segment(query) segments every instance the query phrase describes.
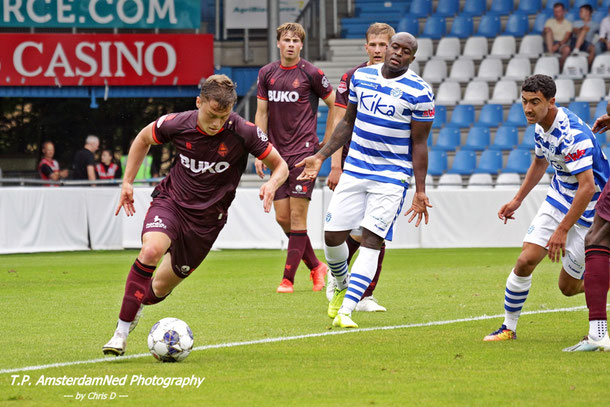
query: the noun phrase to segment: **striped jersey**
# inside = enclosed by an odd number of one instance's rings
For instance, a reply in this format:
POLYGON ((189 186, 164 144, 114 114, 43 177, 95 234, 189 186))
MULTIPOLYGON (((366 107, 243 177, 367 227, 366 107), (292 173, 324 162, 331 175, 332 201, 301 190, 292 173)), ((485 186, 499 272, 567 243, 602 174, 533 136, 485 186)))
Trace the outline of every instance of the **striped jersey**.
POLYGON ((434 121, 434 96, 430 86, 410 69, 399 77, 387 79, 382 76, 381 70, 383 63, 357 69, 350 82, 349 102, 357 105, 357 113, 348 155, 345 161, 344 172, 361 179, 369 179, 408 187, 413 171, 411 147, 411 121, 434 121))
POLYGON ((578 187, 578 183, 575 175, 589 169, 593 170, 595 186, 595 193, 583 214, 577 223, 586 227, 590 227, 593 221, 595 204, 608 179, 610 172, 608 161, 590 128, 576 115, 566 108, 560 107, 552 125, 547 132, 537 123, 535 127, 535 153, 537 158, 545 158, 555 170, 547 195, 545 200, 565 214, 567 213, 572 203, 578 187))

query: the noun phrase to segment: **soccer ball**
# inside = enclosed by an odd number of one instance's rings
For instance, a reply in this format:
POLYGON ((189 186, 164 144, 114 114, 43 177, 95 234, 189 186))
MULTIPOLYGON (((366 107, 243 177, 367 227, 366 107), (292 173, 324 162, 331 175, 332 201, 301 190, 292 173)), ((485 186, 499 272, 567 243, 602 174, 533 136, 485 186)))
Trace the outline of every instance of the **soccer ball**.
POLYGON ((148 346, 150 351, 155 358, 163 362, 179 362, 185 359, 191 352, 193 345, 193 334, 189 326, 182 320, 175 318, 164 318, 153 325, 148 336, 148 346))

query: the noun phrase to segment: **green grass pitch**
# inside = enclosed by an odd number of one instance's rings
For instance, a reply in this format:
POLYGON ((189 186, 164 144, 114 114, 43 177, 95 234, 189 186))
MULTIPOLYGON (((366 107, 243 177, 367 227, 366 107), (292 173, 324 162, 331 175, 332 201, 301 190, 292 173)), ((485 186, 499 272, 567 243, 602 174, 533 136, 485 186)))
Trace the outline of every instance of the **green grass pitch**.
MULTIPOLYGON (((477 318, 502 314, 505 282, 520 249, 428 249, 420 250, 388 250, 376 296, 389 311, 385 313, 353 313, 360 328, 403 327, 331 334, 343 330, 331 327, 324 292, 312 292, 307 270, 301 265, 292 296, 274 293, 280 281, 286 252, 270 250, 212 251, 200 268, 160 304, 146 308, 139 326, 129 337, 127 355, 148 354, 146 339, 150 327, 160 318, 173 316, 187 321, 194 333, 196 350, 181 364, 160 364, 150 355, 102 362, 101 346, 112 336, 122 297, 126 273, 138 253, 134 251, 0 255, 0 347, 3 351, 0 366, 0 406, 43 406, 78 405, 77 397, 86 397, 82 404, 140 406, 167 405, 204 406, 586 406, 610 404, 610 356, 605 353, 565 353, 560 350, 577 342, 588 330, 586 309, 522 315, 517 340, 506 343, 484 343, 482 337, 500 326, 502 318, 477 318), (126 384, 90 385, 43 385, 44 379, 102 377, 107 375, 126 380, 126 384), (199 387, 162 386, 162 379, 193 377, 206 378, 199 387), (130 383, 140 377, 160 380, 153 385, 130 383), (413 325, 462 319, 466 320, 435 325, 413 325), (22 370, 49 364, 58 365, 41 369, 22 370)), ((563 297, 557 287, 558 266, 545 260, 536 271, 524 311, 542 311, 585 306, 585 296, 563 297)))

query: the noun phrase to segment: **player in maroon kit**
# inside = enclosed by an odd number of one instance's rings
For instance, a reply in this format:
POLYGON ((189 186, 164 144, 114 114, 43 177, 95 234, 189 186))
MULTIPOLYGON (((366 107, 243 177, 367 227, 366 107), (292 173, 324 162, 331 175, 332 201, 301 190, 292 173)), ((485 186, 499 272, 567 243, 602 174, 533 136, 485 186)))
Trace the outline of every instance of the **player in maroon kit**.
MULTIPOLYGON (((610 340, 607 327, 607 314, 606 309, 607 295, 610 284, 609 262, 610 258, 610 182, 608 182, 602 191, 595 207, 594 221, 585 238, 585 261, 584 288, 587 306, 589 311, 589 333, 577 344, 564 349, 564 351, 610 351, 610 340)), ((596 120, 592 129, 593 133, 602 133, 610 130, 610 102, 606 106, 607 113, 596 120)))
MULTIPOLYGON (((343 75, 336 91, 334 113, 332 119, 332 130, 343 119, 348 105, 349 85, 354 72, 361 67, 384 62, 386 49, 396 31, 386 23, 372 23, 367 30, 365 47, 369 60, 351 69, 343 75)), ((354 311, 371 312, 384 312, 386 308, 378 304, 372 294, 376 287, 381 271, 385 250, 385 243, 383 243, 379 254, 376 274, 357 305, 354 311)), ((347 143, 333 154, 331 158, 331 171, 327 179, 327 185, 333 192, 341 176, 345 159, 349 150, 350 138, 347 143)), ((349 251, 347 262, 349 264, 353 256, 360 246, 360 231, 354 230, 347 239, 347 243, 349 251)), ((327 277, 326 297, 330 301, 333 295, 336 282, 329 269, 327 277)))
POLYGON ((47 141, 42 144, 42 151, 43 157, 38 165, 38 169, 41 179, 46 180, 51 180, 58 181, 63 178, 68 178, 68 170, 66 169, 61 170, 58 162, 54 158, 55 149, 54 145, 51 141, 47 141))
MULTIPOLYGON (((307 234, 307 213, 315 180, 296 181, 301 169, 295 168, 295 164, 315 152, 319 144, 316 133, 318 101, 321 97, 329 107, 329 116, 334 108, 334 95, 332 87, 323 72, 299 56, 305 36, 303 27, 296 23, 286 23, 277 28, 277 45, 280 51, 280 60, 270 63, 260 69, 258 79, 257 108, 255 122, 263 131, 267 131, 272 142, 289 166, 290 174, 288 181, 277 191, 274 200, 274 207, 277 221, 289 238, 288 247, 283 279, 276 292, 292 294, 295 273, 302 258, 311 272, 310 277, 313 281, 313 291, 320 291, 323 287, 327 266, 316 257, 307 234)), ((255 164, 258 176, 264 177, 262 162, 257 160, 255 164)))
POLYGON ((118 356, 125 353, 127 335, 137 324, 142 306, 155 304, 165 299, 173 289, 194 271, 204 259, 226 222, 228 209, 235 196, 235 192, 246 165, 249 152, 257 157, 273 170, 271 178, 261 186, 259 195, 265 212, 269 212, 275 192, 288 176, 287 166, 264 132, 231 110, 237 98, 234 84, 226 75, 213 75, 206 79, 196 100, 197 110, 165 115, 141 130, 130 149, 116 215, 123 207, 128 217, 134 214, 133 184, 136 174, 151 145, 172 142, 176 148, 177 156, 168 176, 155 188, 151 205, 145 218, 142 233, 142 248, 128 275, 117 328, 112 338, 103 348, 103 353, 118 356))

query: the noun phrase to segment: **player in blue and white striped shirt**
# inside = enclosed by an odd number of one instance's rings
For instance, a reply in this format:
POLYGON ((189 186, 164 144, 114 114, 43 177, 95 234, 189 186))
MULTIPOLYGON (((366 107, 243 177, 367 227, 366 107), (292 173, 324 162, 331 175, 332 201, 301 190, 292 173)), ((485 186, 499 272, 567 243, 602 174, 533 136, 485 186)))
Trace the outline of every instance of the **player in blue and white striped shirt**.
POLYGON ((427 224, 429 202, 425 192, 425 178, 427 170, 427 139, 434 117, 434 99, 431 87, 409 68, 417 49, 417 41, 412 35, 405 32, 394 34, 386 51, 384 63, 360 68, 354 74, 351 81, 349 103, 344 117, 335 129, 330 140, 316 155, 309 157, 296 166, 306 166, 299 179, 314 179, 323 161, 352 137, 343 172, 331 199, 325 221, 325 253, 330 269, 337 281, 337 287, 328 308, 329 317, 334 318, 333 325, 348 328, 357 326, 351 318, 351 314, 375 274, 380 248, 384 240, 392 240, 393 225, 401 210, 411 177, 415 177, 416 189, 411 208, 406 213, 413 213, 409 221, 417 217, 416 226, 424 219, 427 224), (346 240, 351 230, 362 226, 362 240, 359 255, 352 268, 351 277, 347 282, 347 267, 348 249, 346 240))
POLYGON ((583 279, 585 267, 584 238, 593 220, 596 202, 608 179, 610 171, 608 162, 591 130, 581 119, 568 109, 555 106, 556 85, 551 77, 544 75, 533 75, 525 80, 522 86, 522 103, 528 123, 535 124, 535 159, 528 170, 523 183, 514 198, 499 210, 498 217, 506 222, 511 219, 523 200, 538 182, 550 164, 555 170, 546 198, 530 226, 524 239, 522 251, 514 268, 507 279, 504 304, 505 320, 500 329, 485 337, 484 341, 498 341, 516 339, 516 328, 519 316, 530 289, 532 274, 536 266, 547 254, 553 262, 563 262, 559 277, 559 287, 564 295, 570 296, 583 292, 583 279))

